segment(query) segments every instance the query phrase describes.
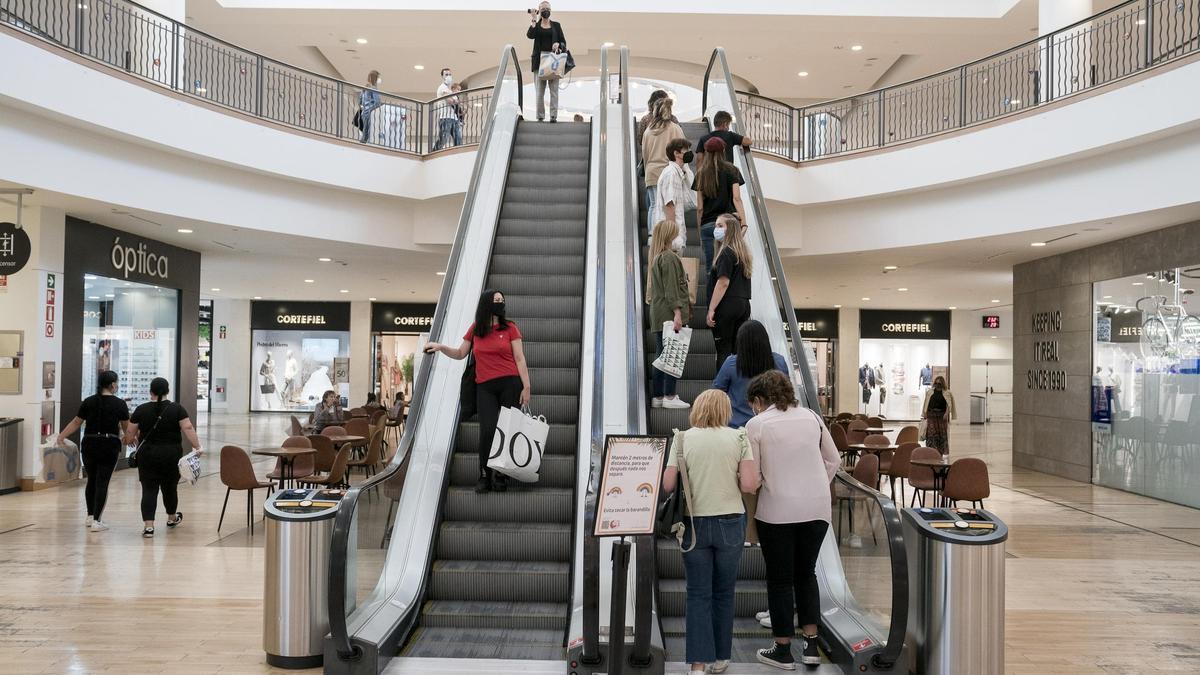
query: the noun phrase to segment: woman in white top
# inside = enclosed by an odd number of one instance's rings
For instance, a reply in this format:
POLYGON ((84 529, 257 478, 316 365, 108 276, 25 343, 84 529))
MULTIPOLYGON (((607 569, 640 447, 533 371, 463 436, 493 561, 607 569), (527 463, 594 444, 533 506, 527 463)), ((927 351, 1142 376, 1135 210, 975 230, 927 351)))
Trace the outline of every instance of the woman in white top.
POLYGON ((707 664, 713 664, 712 673, 725 672, 731 657, 735 588, 745 535, 746 517, 741 495, 758 489, 759 471, 752 457, 745 432, 727 427, 733 409, 728 396, 720 390, 706 390, 697 397, 689 417, 690 429, 676 433, 663 482, 664 493, 674 492, 679 475, 679 454, 683 456, 688 482, 687 511, 691 518, 685 519, 689 532, 685 534, 683 558, 687 587, 685 658, 694 672, 704 672, 707 664))
POLYGON ((816 561, 831 520, 831 497, 830 484, 840 465, 840 459, 832 437, 817 414, 799 404, 791 381, 782 373, 772 370, 753 378, 747 388, 747 398, 755 415, 746 425, 747 436, 762 477, 755 520, 767 573, 768 605, 775 643, 773 648, 758 650, 758 659, 761 663, 788 670, 795 669, 790 643, 794 633, 793 612, 798 619, 805 637, 801 660, 806 665, 820 664, 817 640, 817 625, 820 614, 820 598, 815 572, 816 561))

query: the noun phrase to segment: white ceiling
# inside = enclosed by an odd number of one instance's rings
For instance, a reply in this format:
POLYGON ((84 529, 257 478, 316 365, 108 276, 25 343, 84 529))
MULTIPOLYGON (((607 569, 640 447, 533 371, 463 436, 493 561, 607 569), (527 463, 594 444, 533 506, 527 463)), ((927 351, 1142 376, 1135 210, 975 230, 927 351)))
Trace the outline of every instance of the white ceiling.
MULTIPOLYGON (((676 77, 675 81, 696 86, 714 46, 725 46, 733 73, 767 96, 797 102, 836 98, 938 72, 1024 42, 1037 35, 1037 0, 974 3, 985 17, 1012 4, 1012 8, 996 18, 961 18, 964 12, 945 10, 957 18, 926 18, 949 4, 940 0, 898 2, 885 16, 831 15, 824 1, 813 4, 810 15, 796 12, 797 2, 787 3, 773 15, 754 14, 763 7, 747 7, 744 13, 715 16, 683 4, 667 13, 636 11, 571 11, 571 3, 559 2, 555 11, 584 77, 596 74, 600 45, 607 41, 630 46, 635 77, 676 77), (895 15, 910 10, 913 17, 895 15)), ((529 41, 523 36, 528 23, 522 4, 505 11, 426 11, 326 9, 229 9, 216 0, 188 0, 188 24, 249 49, 316 72, 360 83, 372 68, 383 72, 385 91, 431 99, 438 85, 441 66, 452 66, 459 80, 475 84, 491 80, 501 47, 513 43, 522 59, 528 59, 529 41)), ((844 14, 854 14, 879 3, 844 3, 844 14)), ((1094 0, 1097 10, 1117 4, 1120 0, 1094 0)), ((302 3, 307 7, 331 5, 325 0, 302 3)), ((266 5, 297 4, 297 0, 270 1, 266 5)))

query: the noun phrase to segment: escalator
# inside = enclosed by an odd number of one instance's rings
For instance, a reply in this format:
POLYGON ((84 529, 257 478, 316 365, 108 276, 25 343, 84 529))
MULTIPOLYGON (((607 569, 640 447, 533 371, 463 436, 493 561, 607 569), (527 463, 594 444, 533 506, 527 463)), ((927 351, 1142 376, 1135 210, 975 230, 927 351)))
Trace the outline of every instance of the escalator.
POLYGON ((568 614, 578 411, 588 194, 590 123, 521 122, 518 127, 486 284, 505 293, 509 318, 521 329, 533 393, 529 409, 548 418, 550 432, 538 482, 527 485, 510 480, 507 492, 476 494, 473 489, 478 477, 478 422, 459 422, 448 488, 425 600, 417 627, 402 656, 561 660, 568 614))

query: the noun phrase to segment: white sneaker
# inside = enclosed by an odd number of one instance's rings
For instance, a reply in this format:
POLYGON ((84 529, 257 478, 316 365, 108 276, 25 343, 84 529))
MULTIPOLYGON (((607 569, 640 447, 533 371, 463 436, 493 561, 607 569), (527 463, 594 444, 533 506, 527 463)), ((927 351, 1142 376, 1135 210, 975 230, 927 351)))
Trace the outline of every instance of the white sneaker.
POLYGON ((716 674, 724 673, 728 669, 730 662, 729 660, 718 660, 709 666, 709 672, 716 674))
POLYGON ((861 549, 863 545, 860 535, 853 534, 849 537, 848 542, 850 548, 861 549))
POLYGON ((663 398, 657 397, 652 399, 652 403, 651 401, 652 408, 663 408, 663 398))
POLYGON ((90 532, 97 532, 106 531, 110 529, 107 525, 102 522, 98 520, 94 520, 90 526, 90 532))
POLYGON ((765 618, 769 618, 770 614, 769 611, 762 611, 755 614, 755 620, 761 621, 765 618))
POLYGON ((90 515, 86 517, 84 524, 85 528, 90 528, 95 521, 93 516, 90 515))
POLYGON ((677 397, 673 398, 664 398, 662 402, 662 407, 666 409, 690 409, 691 405, 677 397))
POLYGON ((762 617, 758 619, 759 624, 763 627, 768 629, 772 629, 772 622, 768 612, 767 615, 762 617))

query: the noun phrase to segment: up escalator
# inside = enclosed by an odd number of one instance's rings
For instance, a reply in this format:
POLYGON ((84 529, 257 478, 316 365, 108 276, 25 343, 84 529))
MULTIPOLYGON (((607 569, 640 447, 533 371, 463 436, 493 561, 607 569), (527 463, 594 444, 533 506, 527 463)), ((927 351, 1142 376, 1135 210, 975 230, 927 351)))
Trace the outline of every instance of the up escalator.
POLYGON ((478 475, 478 421, 459 422, 449 483, 425 600, 416 631, 401 655, 419 657, 561 659, 569 611, 577 431, 589 172, 590 124, 521 122, 518 127, 486 285, 505 293, 508 316, 521 329, 533 392, 530 409, 551 423, 538 483, 524 484, 510 480, 507 492, 474 493, 478 475))

